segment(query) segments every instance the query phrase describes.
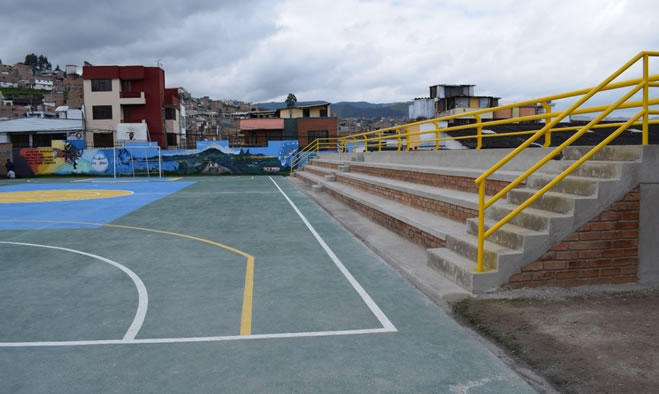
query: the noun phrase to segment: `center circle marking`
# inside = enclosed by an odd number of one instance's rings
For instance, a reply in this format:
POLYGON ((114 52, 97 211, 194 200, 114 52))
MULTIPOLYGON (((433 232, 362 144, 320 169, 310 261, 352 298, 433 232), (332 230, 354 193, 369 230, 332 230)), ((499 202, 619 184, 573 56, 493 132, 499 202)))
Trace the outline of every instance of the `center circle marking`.
POLYGON ((134 192, 125 190, 101 189, 57 189, 53 190, 40 190, 28 191, 0 192, 0 203, 23 203, 46 202, 72 201, 81 200, 99 199, 119 197, 125 196, 133 194, 134 192))

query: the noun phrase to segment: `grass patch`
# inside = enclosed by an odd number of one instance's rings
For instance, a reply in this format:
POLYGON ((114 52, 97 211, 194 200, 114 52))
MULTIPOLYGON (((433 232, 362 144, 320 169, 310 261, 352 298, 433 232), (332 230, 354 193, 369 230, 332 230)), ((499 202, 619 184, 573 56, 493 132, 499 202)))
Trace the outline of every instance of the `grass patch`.
POLYGON ((0 88, 0 91, 5 97, 9 95, 28 95, 32 94, 39 95, 44 95, 50 93, 50 91, 46 90, 33 89, 23 88, 0 88))
POLYGON ((487 303, 487 301, 478 301, 469 299, 465 299, 453 305, 453 312, 465 323, 466 323, 482 335, 491 339, 505 348, 513 354, 518 355, 520 351, 520 347, 518 343, 515 342, 513 338, 500 334, 491 328, 478 312, 478 308, 474 307, 476 303, 487 303))

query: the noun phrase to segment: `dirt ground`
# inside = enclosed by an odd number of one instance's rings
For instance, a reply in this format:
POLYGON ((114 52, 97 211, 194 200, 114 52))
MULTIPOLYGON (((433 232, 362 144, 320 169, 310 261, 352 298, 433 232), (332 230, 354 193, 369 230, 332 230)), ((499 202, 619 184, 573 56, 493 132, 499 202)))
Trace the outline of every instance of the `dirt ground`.
POLYGON ((575 290, 555 289, 521 292, 516 291, 504 292, 474 299, 467 299, 453 305, 454 312, 459 320, 505 348, 513 358, 546 378, 558 391, 566 393, 659 393, 659 288, 647 288, 632 286, 623 291, 607 289, 581 289, 575 290))

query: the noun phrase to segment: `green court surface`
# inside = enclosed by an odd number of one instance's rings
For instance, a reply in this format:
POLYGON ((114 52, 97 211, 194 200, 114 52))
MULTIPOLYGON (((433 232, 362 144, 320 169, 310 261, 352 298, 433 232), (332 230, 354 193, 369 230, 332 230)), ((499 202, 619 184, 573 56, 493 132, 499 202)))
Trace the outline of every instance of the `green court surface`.
MULTIPOLYGON (((534 392, 528 385, 434 304, 406 282, 283 177, 188 177, 160 183, 117 184, 110 189, 131 191, 115 197, 63 202, 0 203, 0 392, 23 393, 48 392, 84 393, 97 392, 151 392, 155 393, 222 392, 449 392, 493 393, 534 392)), ((61 189, 68 197, 78 187, 85 190, 108 189, 107 182, 60 178, 0 183, 0 202, 3 192, 33 190, 42 199, 61 189)))

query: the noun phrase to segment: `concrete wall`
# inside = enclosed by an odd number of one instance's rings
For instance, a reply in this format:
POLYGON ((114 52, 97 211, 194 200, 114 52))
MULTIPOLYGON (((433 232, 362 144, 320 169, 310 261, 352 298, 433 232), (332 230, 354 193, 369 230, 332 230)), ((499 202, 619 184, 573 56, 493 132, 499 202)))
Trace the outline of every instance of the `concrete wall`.
POLYGON ((659 238, 659 146, 645 146, 643 153, 643 162, 640 173, 641 179, 640 190, 641 194, 640 207, 639 244, 639 282, 644 283, 648 283, 659 284, 659 244, 657 241, 659 238))

